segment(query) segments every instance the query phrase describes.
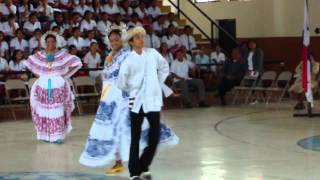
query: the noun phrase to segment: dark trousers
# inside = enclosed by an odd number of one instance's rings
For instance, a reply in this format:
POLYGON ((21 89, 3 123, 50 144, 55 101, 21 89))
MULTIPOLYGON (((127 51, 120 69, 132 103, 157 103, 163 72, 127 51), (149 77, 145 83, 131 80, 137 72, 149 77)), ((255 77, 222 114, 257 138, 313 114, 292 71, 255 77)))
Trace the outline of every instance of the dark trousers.
POLYGON ((129 166, 130 176, 140 176, 141 173, 149 171, 149 167, 155 155, 159 141, 160 133, 160 112, 154 112, 144 113, 142 107, 138 114, 131 112, 130 117, 131 115, 131 144, 130 149, 129 166), (141 130, 144 117, 146 117, 150 125, 148 137, 148 143, 147 147, 143 151, 141 157, 139 157, 139 146, 141 134, 141 130))
POLYGON ((233 87, 239 85, 241 81, 241 79, 231 79, 223 78, 220 83, 218 89, 220 98, 222 99, 220 100, 224 100, 224 95, 225 97, 226 92, 230 91, 233 87))

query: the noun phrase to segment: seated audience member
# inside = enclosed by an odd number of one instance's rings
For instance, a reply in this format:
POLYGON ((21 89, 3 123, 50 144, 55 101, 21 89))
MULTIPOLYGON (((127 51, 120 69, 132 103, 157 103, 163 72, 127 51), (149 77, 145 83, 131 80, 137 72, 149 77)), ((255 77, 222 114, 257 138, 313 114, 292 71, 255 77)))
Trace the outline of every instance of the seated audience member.
POLYGON ((257 78, 262 75, 264 67, 263 65, 264 61, 264 54, 262 50, 263 49, 257 48, 256 42, 251 40, 248 45, 249 47, 249 52, 247 58, 246 58, 248 66, 248 70, 249 72, 252 76, 257 78))
POLYGON ((77 12, 78 13, 82 16, 84 16, 87 11, 93 12, 93 11, 92 7, 86 5, 86 0, 79 0, 79 4, 75 7, 74 12, 77 12))
POLYGON ((19 24, 17 22, 16 16, 11 14, 10 16, 9 14, 9 17, 8 21, 3 22, 2 27, 4 34, 10 38, 14 37, 15 35, 16 30, 19 29, 19 24))
POLYGON ((114 15, 116 16, 114 21, 112 25, 112 27, 120 29, 126 28, 127 26, 125 22, 124 24, 123 20, 122 22, 123 18, 120 14, 116 14, 118 15, 114 15))
POLYGON ((81 20, 81 15, 77 12, 73 12, 75 13, 72 13, 71 21, 70 22, 70 26, 71 30, 70 33, 72 33, 72 28, 75 28, 80 26, 81 20))
POLYGON ((120 14, 126 18, 126 19, 128 18, 133 14, 133 10, 130 6, 130 1, 128 0, 125 0, 121 1, 121 3, 120 14))
POLYGON ((74 45, 77 49, 78 53, 77 53, 78 55, 83 57, 83 56, 86 52, 86 46, 87 44, 85 40, 81 37, 81 33, 79 28, 75 27, 74 29, 73 27, 73 36, 68 39, 68 46, 74 45))
POLYGON ((174 60, 172 53, 169 51, 168 45, 164 42, 162 43, 161 43, 159 52, 160 52, 161 55, 166 59, 170 66, 171 66, 171 65, 174 60))
POLYGON ((6 80, 6 76, 5 74, 1 74, 2 73, 6 72, 10 69, 9 68, 7 60, 1 57, 0 57, 0 104, 3 104, 4 102, 4 98, 6 94, 5 93, 5 88, 3 83, 1 83, 1 82, 5 82, 6 80))
POLYGON ((143 26, 142 23, 141 23, 137 13, 133 13, 131 17, 131 19, 127 24, 128 27, 143 26))
POLYGON ((157 49, 161 48, 160 47, 160 40, 158 36, 154 33, 152 26, 148 25, 150 26, 146 26, 146 31, 147 33, 145 37, 145 47, 157 49))
POLYGON ((59 3, 58 5, 62 12, 66 12, 71 11, 75 8, 75 4, 73 0, 59 0, 58 3, 59 3))
POLYGON ((24 39, 24 35, 22 29, 17 29, 15 33, 16 34, 16 38, 12 39, 10 42, 10 48, 11 52, 15 51, 16 50, 20 50, 26 53, 28 53, 28 42, 24 39))
POLYGON ((96 39, 96 35, 94 30, 91 30, 87 32, 87 38, 85 40, 86 44, 85 47, 87 47, 89 49, 91 45, 91 43, 97 43, 98 41, 96 39))
POLYGON ((104 12, 104 13, 101 14, 101 19, 98 23, 97 25, 97 29, 101 35, 106 36, 107 36, 108 31, 107 30, 111 28, 112 23, 109 19, 109 18, 108 14, 104 12))
POLYGON ((165 29, 166 28, 169 28, 170 25, 172 25, 176 28, 178 28, 178 24, 175 19, 176 18, 174 13, 170 12, 172 13, 170 13, 167 15, 167 19, 164 24, 165 29))
POLYGON ((44 22, 49 20, 53 20, 53 14, 54 12, 52 7, 48 4, 48 0, 40 0, 40 4, 39 5, 35 10, 39 15, 39 20, 40 22, 44 22))
POLYGON ((0 10, 1 14, 5 17, 8 17, 10 15, 15 15, 17 11, 17 7, 14 5, 12 0, 6 0, 5 3, 0 3, 0 10))
POLYGON ((109 15, 113 15, 120 14, 120 9, 117 4, 118 3, 116 3, 112 0, 107 0, 107 2, 103 7, 103 12, 105 12, 109 15))
POLYGON ((215 47, 215 51, 211 53, 211 57, 210 57, 213 62, 218 63, 220 64, 225 62, 226 58, 225 54, 220 50, 222 50, 220 45, 216 45, 215 47))
POLYGON ((186 47, 186 49, 189 53, 190 52, 194 49, 198 47, 197 46, 194 38, 192 34, 192 30, 191 26, 188 25, 184 27, 184 32, 180 37, 180 42, 182 46, 186 47))
POLYGON ((59 35, 64 36, 67 30, 68 31, 70 29, 70 25, 66 22, 65 21, 65 20, 62 13, 56 13, 55 17, 55 21, 51 23, 51 24, 50 28, 53 29, 53 27, 58 26, 60 30, 58 33, 59 35))
POLYGON ((149 16, 149 13, 144 2, 140 2, 140 5, 136 8, 134 10, 135 13, 137 13, 139 18, 142 19, 147 16, 149 16))
POLYGON ((57 38, 59 38, 59 44, 57 44, 57 46, 59 49, 66 48, 67 48, 67 42, 64 37, 63 35, 59 34, 61 31, 59 26, 54 26, 52 29, 53 32, 57 33, 57 38))
POLYGON ((204 46, 203 45, 200 49, 199 53, 196 54, 195 58, 195 62, 199 68, 199 78, 204 79, 206 85, 208 85, 212 78, 211 66, 209 66, 210 62, 210 58, 209 57, 206 53, 206 50, 204 46))
POLYGON ((162 37, 165 33, 166 28, 164 22, 165 24, 165 17, 164 15, 160 15, 157 19, 157 20, 154 21, 152 25, 154 30, 159 37, 162 37))
MULTIPOLYGON (((9 70, 12 71, 24 71, 26 70, 25 63, 23 51, 19 50, 15 50, 13 54, 12 59, 9 63, 9 70)), ((8 76, 9 79, 20 79, 26 81, 28 77, 26 74, 13 74, 8 76)))
MULTIPOLYGON (((305 96, 304 90, 302 86, 302 76, 301 78, 302 70, 302 63, 301 61, 297 67, 296 67, 294 76, 295 80, 294 84, 289 88, 289 91, 292 97, 297 100, 297 104, 294 107, 295 110, 301 110, 305 108, 304 102, 305 96)), ((319 67, 320 63, 314 60, 315 59, 311 56, 312 63, 311 68, 312 66, 311 83, 312 91, 314 92, 318 89, 318 85, 317 76, 319 72, 319 67)))
MULTIPOLYGON (((84 60, 84 66, 87 68, 98 68, 100 65, 102 60, 100 54, 98 52, 98 44, 94 42, 92 44, 91 42, 90 51, 85 55, 84 60)), ((95 71, 89 71, 89 75, 94 82, 96 82, 97 78, 101 73, 101 71, 97 70, 95 71)))
POLYGON ((174 82, 173 85, 173 89, 181 89, 183 101, 186 108, 192 108, 192 104, 190 90, 192 88, 196 88, 199 100, 199 106, 202 107, 208 107, 208 106, 205 101, 206 101, 206 96, 205 87, 203 81, 200 79, 189 78, 189 71, 192 66, 184 57, 184 55, 182 49, 181 49, 176 52, 176 58, 177 59, 172 62, 170 70, 172 74, 174 82))
POLYGON ((30 4, 29 1, 29 0, 22 0, 21 3, 19 3, 17 11, 18 9, 18 15, 20 18, 21 22, 25 22, 27 21, 30 14, 30 13, 34 11, 34 7, 31 2, 30 4))
POLYGON ((42 32, 40 29, 36 29, 34 32, 34 36, 29 40, 29 52, 31 53, 34 49, 43 47, 41 46, 41 42, 42 32))
POLYGON ((221 102, 221 105, 226 105, 225 96, 226 92, 230 91, 233 87, 239 85, 245 75, 247 69, 247 65, 245 61, 241 59, 241 53, 239 48, 236 48, 232 50, 231 60, 227 60, 223 66, 222 75, 220 83, 218 86, 218 91, 221 102))
POLYGON ((175 27, 172 25, 170 25, 168 29, 167 35, 163 36, 162 38, 162 42, 166 42, 167 43, 169 48, 171 52, 175 52, 180 46, 180 41, 179 37, 175 34, 175 27))
POLYGON ((100 16, 103 12, 103 8, 102 4, 100 0, 93 0, 92 3, 93 15, 94 19, 96 19, 100 17, 100 16))
POLYGON ((7 59, 9 58, 9 46, 7 42, 5 40, 5 36, 3 32, 1 30, 0 32, 0 57, 7 59))
POLYGON ((25 34, 27 38, 29 38, 33 36, 36 29, 41 29, 41 25, 37 18, 36 13, 31 13, 29 17, 29 21, 25 22, 23 28, 25 34))
POLYGON ((92 19, 92 12, 88 11, 86 11, 85 14, 85 16, 81 23, 80 30, 82 33, 86 33, 88 31, 92 30, 96 30, 96 25, 97 27, 96 21, 92 19))
POLYGON ((152 1, 148 9, 148 11, 152 18, 155 19, 161 15, 162 13, 161 14, 161 10, 160 8, 157 4, 158 1, 156 0, 152 0, 152 1))

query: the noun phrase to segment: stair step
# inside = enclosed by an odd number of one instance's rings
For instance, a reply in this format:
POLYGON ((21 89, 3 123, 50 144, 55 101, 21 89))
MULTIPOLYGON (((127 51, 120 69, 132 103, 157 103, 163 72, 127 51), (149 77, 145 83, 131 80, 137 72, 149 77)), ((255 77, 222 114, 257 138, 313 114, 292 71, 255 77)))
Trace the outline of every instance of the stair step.
POLYGON ((188 22, 184 19, 178 19, 176 20, 178 25, 181 26, 185 26, 187 23, 188 22))
POLYGON ((202 39, 202 35, 200 34, 193 34, 193 35, 195 39, 195 41, 201 41, 202 39))
POLYGON ((161 11, 163 14, 167 14, 171 12, 171 6, 162 6, 164 5, 160 6, 161 11))

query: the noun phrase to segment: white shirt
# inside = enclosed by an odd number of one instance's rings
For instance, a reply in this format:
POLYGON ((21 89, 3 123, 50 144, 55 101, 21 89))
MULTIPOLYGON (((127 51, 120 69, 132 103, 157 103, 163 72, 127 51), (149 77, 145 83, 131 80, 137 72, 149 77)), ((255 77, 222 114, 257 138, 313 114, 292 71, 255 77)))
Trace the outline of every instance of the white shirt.
POLYGON ((112 7, 109 6, 109 4, 107 4, 103 6, 103 12, 106 12, 108 14, 115 14, 120 13, 120 11, 119 7, 115 4, 114 3, 112 7))
POLYGON ((39 21, 35 22, 34 24, 29 21, 27 21, 26 23, 25 21, 23 28, 28 30, 29 32, 33 32, 37 29, 41 29, 41 25, 39 21))
POLYGON ((253 63, 252 59, 254 54, 255 53, 251 51, 248 56, 248 70, 251 70, 252 72, 253 68, 253 63))
POLYGON ((171 25, 169 24, 173 24, 175 28, 176 27, 177 29, 178 25, 176 21, 174 21, 170 22, 169 20, 166 20, 164 24, 164 27, 167 28, 171 25))
POLYGON ((162 56, 166 59, 170 66, 171 64, 174 60, 172 53, 169 52, 165 55, 162 54, 162 56))
POLYGON ((108 35, 107 30, 109 30, 112 24, 110 21, 104 22, 106 21, 99 21, 97 25, 97 28, 99 32, 105 36, 106 36, 108 35))
POLYGON ((5 51, 8 51, 9 49, 8 43, 6 41, 2 41, 0 44, 0 57, 4 57, 5 55, 5 51))
POLYGON ((158 24, 160 23, 156 21, 154 22, 153 22, 152 26, 154 30, 154 31, 158 31, 161 32, 165 30, 165 28, 164 24, 158 24))
POLYGON ((216 60, 217 63, 223 63, 226 59, 225 54, 222 52, 221 51, 218 55, 217 52, 212 52, 211 55, 211 60, 216 60))
MULTIPOLYGON (((45 14, 46 16, 50 16, 53 15, 53 11, 54 12, 52 7, 49 5, 48 4, 46 10, 45 14)), ((42 5, 38 6, 35 10, 37 12, 42 13, 44 11, 44 7, 42 5)))
POLYGON ((5 71, 9 69, 8 63, 7 60, 1 57, 0 58, 0 72, 3 71, 5 71))
POLYGON ((4 15, 6 16, 11 14, 9 10, 10 7, 10 10, 11 8, 12 14, 16 14, 17 8, 15 5, 12 5, 8 8, 5 3, 1 3, 0 6, 0 12, 4 15))
MULTIPOLYGON (((193 67, 193 64, 189 61, 184 59, 184 60, 180 62, 180 61, 176 59, 172 62, 170 72, 175 74, 180 77, 186 79, 192 79, 189 76, 189 69, 193 67)), ((180 79, 174 78, 174 82, 176 82, 180 81, 180 79)))
POLYGON ((142 107, 145 113, 152 112, 160 112, 163 104, 162 98, 162 91, 161 87, 169 74, 169 66, 167 62, 155 49, 151 48, 143 48, 142 54, 138 54, 134 51, 131 52, 122 63, 119 74, 118 79, 118 87, 123 90, 129 92, 130 96, 135 98, 131 112, 138 113, 142 107))
POLYGON ((186 48, 188 51, 193 49, 197 47, 194 37, 192 35, 188 35, 184 34, 180 36, 180 42, 182 46, 186 47, 186 48))
POLYGON ((132 21, 131 21, 127 23, 127 26, 130 27, 143 26, 141 22, 137 21, 136 23, 132 21))
POLYGON ((12 59, 9 64, 9 69, 12 71, 22 71, 26 69, 25 65, 24 65, 26 60, 22 60, 18 63, 14 63, 14 62, 12 59))
POLYGON ((133 13, 133 9, 130 7, 128 7, 128 12, 127 12, 122 8, 120 8, 120 14, 123 15, 127 15, 131 16, 133 13))
POLYGON ((68 46, 72 45, 76 46, 77 50, 81 50, 84 46, 85 48, 87 44, 85 40, 81 37, 80 36, 77 40, 75 37, 72 37, 68 39, 68 46))
POLYGON ((140 19, 144 18, 144 17, 149 15, 149 13, 147 9, 141 10, 140 6, 139 8, 138 6, 134 11, 136 12, 134 13, 137 13, 140 19))
POLYGON ((88 68, 97 68, 98 66, 101 62, 101 57, 99 53, 96 53, 96 55, 94 58, 91 52, 90 51, 85 55, 84 60, 84 64, 87 64, 88 68))
POLYGON ((35 38, 37 37, 32 37, 29 41, 29 51, 30 53, 36 48, 39 46, 39 43, 37 39, 35 38))
MULTIPOLYGON (((64 31, 70 28, 70 25, 66 23, 65 23, 61 26, 59 26, 60 30, 59 34, 62 35, 64 34, 62 33, 66 32, 64 31)), ((54 23, 51 23, 50 28, 51 29, 56 26, 58 26, 56 22, 52 22, 54 23)))
POLYGON ((155 8, 151 6, 148 8, 148 10, 149 14, 153 17, 151 18, 157 18, 160 14, 161 16, 161 11, 159 7, 156 6, 155 8))
POLYGON ((19 41, 17 37, 13 39, 12 39, 10 43, 10 48, 12 48, 16 50, 20 50, 25 51, 25 48, 28 48, 29 45, 27 41, 23 39, 21 40, 23 41, 19 41))
POLYGON ((180 40, 178 36, 174 34, 173 36, 166 36, 166 35, 162 37, 162 42, 168 43, 167 44, 169 48, 170 48, 176 45, 180 46, 180 40))
POLYGON ((146 34, 145 39, 145 47, 149 48, 153 48, 157 49, 160 48, 160 44, 161 45, 159 37, 154 34, 152 34, 152 39, 149 34, 146 34), (152 41, 152 45, 151 43, 152 41))
MULTIPOLYGON (((11 29, 11 25, 10 27, 8 20, 6 23, 5 21, 2 25, 3 31, 5 34, 5 35, 10 36, 14 36, 14 32, 15 33, 13 29, 12 27, 11 29)), ((18 23, 16 22, 14 23, 15 29, 16 31, 19 27, 18 23)))
POLYGON ((74 12, 78 12, 81 16, 84 16, 85 12, 88 11, 93 12, 93 11, 92 7, 90 7, 86 5, 82 7, 82 6, 79 5, 75 7, 77 8, 74 9, 74 12))
POLYGON ((97 40, 96 39, 92 39, 86 38, 85 41, 85 47, 89 47, 92 45, 90 44, 94 42, 97 43, 97 40))
POLYGON ((85 20, 84 19, 81 23, 80 30, 82 32, 84 32, 84 30, 89 31, 89 30, 93 30, 97 26, 95 21, 94 20, 90 20, 90 22, 89 22, 85 20))

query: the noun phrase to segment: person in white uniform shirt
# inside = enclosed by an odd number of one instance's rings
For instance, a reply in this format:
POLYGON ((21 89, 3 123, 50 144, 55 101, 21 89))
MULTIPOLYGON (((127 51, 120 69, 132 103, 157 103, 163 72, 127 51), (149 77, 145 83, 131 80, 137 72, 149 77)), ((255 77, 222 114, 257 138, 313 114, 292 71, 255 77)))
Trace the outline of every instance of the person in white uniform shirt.
POLYGON ((174 83, 173 86, 174 88, 178 88, 182 90, 182 96, 185 108, 192 108, 191 96, 189 90, 190 92, 190 87, 193 87, 197 89, 198 96, 200 101, 199 102, 199 106, 202 107, 208 107, 208 105, 205 101, 206 95, 204 82, 200 79, 196 79, 189 77, 189 70, 193 68, 193 64, 185 59, 183 49, 179 49, 176 53, 176 60, 172 62, 171 67, 171 73, 174 79, 174 83))
POLYGON ((217 63, 224 63, 226 59, 226 57, 224 53, 223 54, 222 49, 220 45, 216 45, 215 47, 215 51, 211 53, 211 57, 210 55, 211 60, 216 62, 217 63))
POLYGON ((36 29, 34 32, 34 36, 29 40, 29 53, 33 52, 34 49, 41 48, 41 43, 42 31, 40 29, 36 29))
POLYGON ((147 9, 146 10, 146 6, 144 2, 140 2, 140 5, 136 8, 135 8, 134 12, 138 14, 139 18, 142 19, 147 16, 149 15, 149 13, 147 9))
POLYGON ((86 0, 80 0, 79 3, 80 4, 76 6, 74 10, 74 12, 76 12, 80 13, 81 16, 85 16, 84 15, 86 11, 90 11, 93 12, 93 11, 92 7, 86 5, 86 0))
POLYGON ((130 1, 128 0, 124 0, 120 2, 122 3, 121 4, 120 13, 121 15, 127 18, 131 16, 133 14, 133 10, 130 6, 130 1))
POLYGON ((160 112, 163 104, 162 97, 162 91, 161 87, 169 74, 169 66, 167 62, 155 49, 149 48, 144 48, 144 37, 146 33, 143 27, 136 27, 129 30, 127 38, 132 49, 132 51, 124 61, 121 66, 119 74, 118 85, 119 88, 129 93, 131 110, 130 114, 131 120, 131 141, 129 163, 130 178, 134 180, 151 179, 151 175, 149 171, 149 167, 155 155, 159 141, 160 129, 160 112), (150 126, 150 130, 148 136, 148 144, 139 159, 139 145, 142 125, 144 117, 147 117, 150 126))
POLYGON ((152 26, 146 26, 146 31, 147 33, 145 37, 145 47, 150 48, 152 48, 159 49, 161 44, 160 41, 159 37, 154 33, 152 26))
POLYGON ((2 25, 3 32, 4 32, 6 36, 13 37, 14 37, 15 33, 16 30, 19 29, 19 25, 16 21, 16 16, 12 14, 8 16, 10 17, 9 18, 8 21, 4 22, 2 25))
POLYGON ((173 52, 175 52, 180 46, 180 41, 179 37, 175 34, 175 29, 174 25, 170 25, 168 28, 168 31, 166 36, 165 34, 162 38, 162 42, 166 42, 168 45, 169 49, 173 52))
POLYGON ((104 11, 101 15, 101 19, 98 23, 97 25, 97 29, 100 33, 101 34, 104 36, 107 36, 108 32, 107 34, 108 31, 107 30, 111 28, 112 23, 113 22, 109 21, 109 15, 105 12, 104 11))
POLYGON ((190 52, 194 49, 198 47, 197 46, 194 38, 192 34, 192 28, 188 25, 184 27, 184 35, 183 33, 180 37, 180 41, 181 45, 185 47, 188 52, 190 52))
POLYGON ((28 52, 28 42, 24 39, 24 35, 22 29, 17 29, 15 33, 16 34, 16 38, 12 39, 10 42, 10 47, 12 51, 19 50, 23 51, 24 52, 28 52))
POLYGON ((16 14, 17 10, 17 7, 13 4, 12 0, 6 0, 6 2, 4 3, 0 3, 0 13, 1 11, 2 15, 7 16, 11 14, 16 14))
MULTIPOLYGON (((5 72, 9 70, 9 68, 7 60, 1 57, 0 58, 0 72, 5 72)), ((3 77, 3 75, 2 77, 0 73, 0 78, 3 77)))
POLYGON ((127 24, 128 27, 143 26, 141 22, 139 21, 139 17, 137 13, 133 13, 131 17, 131 19, 127 24))
POLYGON ((78 54, 82 54, 83 55, 86 49, 85 49, 87 44, 85 40, 81 37, 81 32, 79 28, 78 27, 74 27, 76 28, 73 28, 73 36, 68 39, 68 46, 73 45, 77 48, 78 54))
MULTIPOLYGON (((101 57, 99 53, 98 52, 98 44, 95 42, 93 42, 92 44, 91 42, 90 51, 85 55, 84 60, 84 66, 88 68, 98 68, 101 62, 101 57)), ((97 78, 101 73, 101 71, 89 71, 89 75, 91 79, 92 79, 95 83, 97 78)))
POLYGON ((86 32, 90 30, 95 30, 97 25, 96 26, 96 21, 92 19, 92 12, 88 11, 85 12, 85 17, 81 23, 80 30, 80 31, 85 33, 86 32))
POLYGON ((119 14, 120 12, 120 10, 117 4, 113 2, 115 1, 112 0, 108 0, 107 5, 106 3, 103 7, 103 12, 105 12, 110 15, 112 15, 119 14))
POLYGON ((166 59, 169 64, 170 66, 171 64, 174 60, 173 55, 169 50, 168 45, 164 42, 162 43, 161 44, 159 50, 159 51, 164 58, 166 59))
POLYGON ((164 24, 164 27, 167 28, 171 25, 172 25, 176 28, 178 28, 178 25, 176 21, 175 22, 175 18, 176 18, 174 13, 170 13, 167 15, 167 19, 164 24))
POLYGON ((160 9, 157 4, 157 0, 153 0, 151 3, 150 7, 148 9, 149 14, 151 15, 153 19, 155 19, 162 14, 160 9))
POLYGON ((27 37, 32 37, 35 30, 37 29, 41 29, 41 25, 37 18, 36 13, 31 13, 29 17, 29 21, 25 22, 23 28, 25 33, 27 37))
POLYGON ((5 40, 5 36, 3 32, 1 30, 0 32, 0 57, 7 58, 9 58, 9 46, 7 42, 5 40))
POLYGON ((9 63, 9 70, 12 71, 22 71, 26 70, 25 64, 24 66, 25 61, 23 57, 23 51, 19 50, 15 50, 13 54, 13 58, 9 63))

